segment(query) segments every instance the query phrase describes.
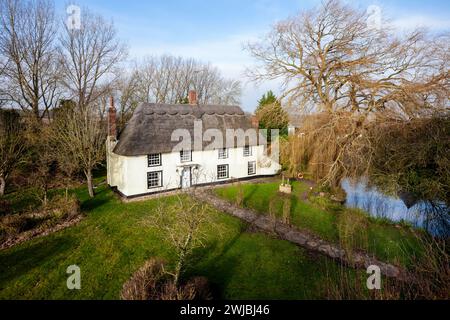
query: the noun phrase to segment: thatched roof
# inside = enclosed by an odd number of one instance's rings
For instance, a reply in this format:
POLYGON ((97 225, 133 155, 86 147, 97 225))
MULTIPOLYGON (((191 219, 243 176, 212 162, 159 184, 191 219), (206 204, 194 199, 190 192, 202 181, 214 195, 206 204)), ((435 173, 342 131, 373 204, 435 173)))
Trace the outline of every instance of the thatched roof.
MULTIPOLYGON (((203 133, 209 129, 218 129, 222 134, 225 141, 227 129, 241 129, 246 130, 252 128, 251 119, 245 115, 241 108, 237 106, 201 105, 180 105, 152 104, 144 103, 137 108, 129 122, 119 137, 119 141, 114 150, 114 153, 125 156, 137 156, 158 153, 167 153, 172 152, 174 147, 179 144, 179 141, 171 141, 173 131, 177 129, 187 129, 194 141, 194 120, 203 120, 203 133)), ((241 147, 246 143, 250 145, 256 145, 258 141, 249 141, 242 143, 236 138, 233 145, 241 147)), ((211 144, 211 141, 203 141, 203 148, 211 144)), ((199 149, 192 142, 191 150, 199 149)))

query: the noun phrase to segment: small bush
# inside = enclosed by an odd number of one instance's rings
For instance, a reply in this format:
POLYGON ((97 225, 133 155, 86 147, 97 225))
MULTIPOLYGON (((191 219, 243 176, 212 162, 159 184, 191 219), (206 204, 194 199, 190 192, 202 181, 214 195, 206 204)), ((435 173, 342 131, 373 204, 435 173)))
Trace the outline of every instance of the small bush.
POLYGON ((150 259, 130 278, 123 286, 121 297, 124 300, 152 300, 157 297, 156 293, 162 289, 158 288, 161 286, 161 281, 164 277, 164 263, 160 260, 154 259, 150 259))
POLYGON ((198 300, 212 300, 211 288, 208 279, 205 277, 193 277, 188 283, 188 285, 194 286, 195 290, 195 298, 198 300))
POLYGON ((196 295, 195 291, 195 287, 191 284, 183 285, 177 287, 173 281, 169 280, 163 284, 158 298, 157 300, 194 300, 196 295))
POLYGON ((309 199, 309 201, 317 207, 323 210, 325 210, 333 208, 335 205, 328 197, 324 196, 310 196, 309 199))
POLYGON ((346 209, 346 210, 339 214, 337 222, 337 227, 340 241, 341 245, 346 251, 350 255, 356 249, 367 250, 368 245, 367 230, 368 220, 366 216, 357 210, 346 209))
POLYGON ((0 200, 0 216, 5 215, 9 213, 11 209, 10 203, 8 201, 4 200, 0 200))
POLYGON ((291 198, 290 196, 286 196, 284 197, 283 198, 283 217, 282 215, 283 223, 290 225, 291 221, 291 198))
POLYGON ((47 212, 48 210, 50 216, 54 219, 59 219, 70 220, 76 217, 80 214, 80 203, 78 199, 74 196, 67 196, 69 197, 61 196, 55 196, 49 203, 47 207, 47 212))
POLYGON ((127 300, 209 300, 212 298, 210 292, 209 284, 207 279, 203 277, 196 277, 184 284, 176 286, 173 280, 172 276, 168 275, 164 270, 164 261, 152 258, 145 263, 123 286, 120 299, 127 300))
POLYGON ((274 231, 276 226, 277 216, 277 205, 278 195, 276 194, 270 198, 269 201, 269 213, 268 218, 269 218, 272 225, 272 230, 274 231))
POLYGON ((355 276, 347 269, 342 268, 339 277, 340 280, 338 285, 327 275, 330 279, 324 282, 324 287, 325 294, 328 299, 338 300, 361 299, 384 300, 448 300, 448 296, 450 284, 450 255, 448 251, 448 240, 440 240, 431 238, 421 237, 419 240, 425 252, 423 256, 417 259, 408 272, 413 277, 406 281, 402 281, 386 277, 382 277, 381 290, 375 290, 371 291, 367 290, 366 283, 367 277, 365 273, 361 273, 355 276))
POLYGON ((237 189, 236 197, 235 202, 236 206, 243 206, 244 202, 244 189, 242 183, 238 182, 236 187, 237 189))
POLYGON ((424 237, 420 237, 421 246, 424 248, 424 253, 413 266, 412 271, 415 276, 414 287, 408 291, 408 298, 413 299, 449 300, 450 276, 450 263, 449 240, 444 240, 424 237))
POLYGON ((0 243, 3 243, 5 240, 16 237, 22 233, 33 230, 37 231, 37 233, 44 231, 58 224, 73 220, 80 215, 80 204, 78 200, 75 196, 68 197, 56 196, 45 207, 41 207, 39 210, 28 213, 24 213, 0 216, 0 243))

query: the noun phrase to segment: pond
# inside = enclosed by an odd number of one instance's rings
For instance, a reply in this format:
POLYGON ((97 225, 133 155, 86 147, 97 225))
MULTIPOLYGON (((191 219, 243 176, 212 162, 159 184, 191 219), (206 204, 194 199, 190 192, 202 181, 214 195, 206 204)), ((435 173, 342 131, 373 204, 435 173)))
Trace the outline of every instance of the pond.
POLYGON ((447 237, 450 235, 450 223, 449 208, 443 203, 427 201, 415 201, 405 194, 397 198, 384 194, 376 188, 368 185, 367 180, 362 178, 355 182, 348 179, 344 179, 341 185, 347 195, 346 202, 346 206, 350 208, 358 208, 365 211, 374 217, 385 218, 395 222, 405 221, 417 228, 422 228, 434 236, 447 237))

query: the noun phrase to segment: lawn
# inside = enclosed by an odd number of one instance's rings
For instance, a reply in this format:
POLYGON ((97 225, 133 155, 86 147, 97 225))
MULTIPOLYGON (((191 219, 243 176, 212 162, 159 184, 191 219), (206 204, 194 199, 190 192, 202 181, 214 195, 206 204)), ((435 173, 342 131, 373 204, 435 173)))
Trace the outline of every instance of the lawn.
MULTIPOLYGON (((74 191, 81 200, 83 211, 86 217, 77 225, 51 235, 33 240, 7 250, 0 251, 0 299, 118 299, 123 284, 149 257, 159 257, 165 259, 170 267, 174 262, 174 255, 171 247, 162 240, 161 234, 142 223, 153 214, 158 200, 151 200, 126 204, 119 201, 104 183, 97 190, 97 196, 93 199, 88 198, 86 189, 82 187, 74 191), (66 287, 66 268, 74 264, 81 268, 81 290, 70 291, 66 287)), ((275 239, 266 234, 247 232, 246 225, 235 218, 213 210, 214 226, 205 226, 209 229, 207 246, 196 251, 194 255, 195 259, 185 276, 199 275, 208 277, 220 298, 231 299, 311 299, 327 297, 326 288, 339 286, 338 278, 344 272, 353 277, 354 271, 342 267, 322 256, 315 256, 288 242, 275 239)), ((162 202, 169 203, 175 199, 167 197, 162 202)), ((21 198, 16 194, 9 197, 21 198)))
MULTIPOLYGON (((365 239, 356 241, 356 249, 364 249, 382 260, 407 266, 412 263, 414 257, 420 256, 420 245, 416 234, 409 227, 396 225, 370 218, 367 214, 356 210, 347 209, 343 206, 321 198, 309 198, 313 201, 305 201, 304 197, 309 188, 304 182, 293 181, 293 194, 288 198, 291 202, 290 218, 293 225, 311 232, 325 240, 336 243, 341 243, 343 239, 341 239, 338 226, 338 221, 343 214, 350 214, 364 221, 364 228, 357 230, 357 237, 365 239)), ((243 206, 252 209, 261 214, 267 214, 272 200, 275 213, 278 217, 282 217, 283 207, 283 202, 286 196, 282 197, 278 192, 278 187, 281 181, 276 181, 268 183, 236 185, 215 189, 215 193, 220 197, 235 202, 240 188, 243 195, 243 206)))

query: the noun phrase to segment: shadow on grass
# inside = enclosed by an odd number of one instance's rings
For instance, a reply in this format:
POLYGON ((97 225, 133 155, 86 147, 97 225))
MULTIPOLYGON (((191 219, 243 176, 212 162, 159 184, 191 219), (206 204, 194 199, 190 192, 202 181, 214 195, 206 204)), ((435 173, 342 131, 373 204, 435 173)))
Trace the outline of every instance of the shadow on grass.
POLYGON ((253 185, 255 186, 252 186, 251 190, 243 199, 243 203, 244 207, 249 207, 249 200, 252 199, 254 195, 259 188, 259 186, 257 185, 253 185))
POLYGON ((64 255, 67 251, 76 246, 76 239, 70 236, 65 235, 51 238, 47 237, 40 239, 36 242, 30 245, 21 246, 0 252, 0 287, 3 287, 5 283, 11 281, 16 278, 28 273, 31 269, 35 269, 44 264, 55 259, 60 255, 64 255))
POLYGON ((240 231, 231 238, 223 245, 222 238, 211 242, 205 247, 199 249, 193 252, 190 258, 194 261, 200 261, 191 268, 186 271, 186 277, 189 278, 195 276, 205 276, 209 280, 213 296, 215 299, 219 299, 223 298, 223 293, 235 272, 239 264, 239 257, 234 255, 230 256, 228 254, 230 250, 234 247, 241 236, 245 232, 246 226, 242 224, 240 231), (210 255, 212 251, 214 254, 210 255))
POLYGON ((84 201, 83 201, 81 205, 81 209, 83 212, 87 212, 92 211, 110 202, 112 198, 112 196, 107 194, 107 188, 100 188, 96 190, 95 197, 93 198, 89 198, 89 197, 84 201))
POLYGON ((291 202, 290 215, 291 219, 292 219, 294 215, 297 211, 298 206, 300 201, 298 197, 293 196, 292 198, 291 196, 291 202))

